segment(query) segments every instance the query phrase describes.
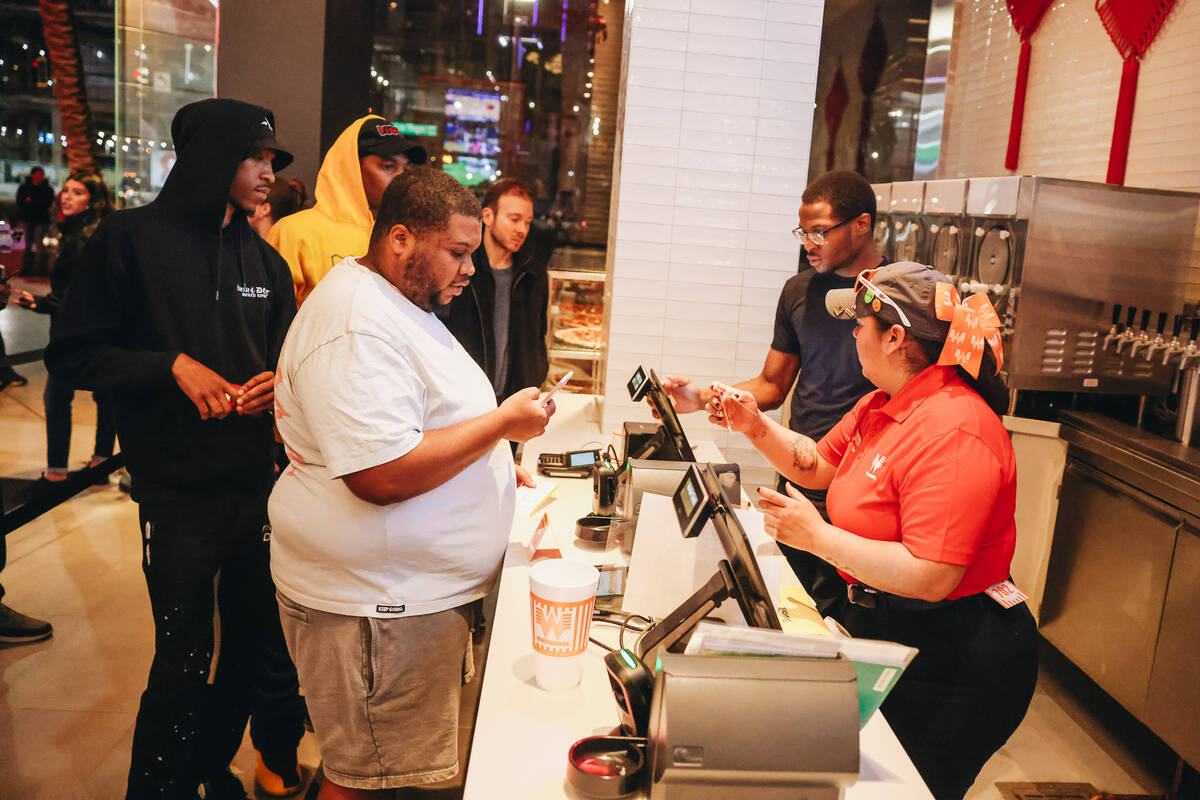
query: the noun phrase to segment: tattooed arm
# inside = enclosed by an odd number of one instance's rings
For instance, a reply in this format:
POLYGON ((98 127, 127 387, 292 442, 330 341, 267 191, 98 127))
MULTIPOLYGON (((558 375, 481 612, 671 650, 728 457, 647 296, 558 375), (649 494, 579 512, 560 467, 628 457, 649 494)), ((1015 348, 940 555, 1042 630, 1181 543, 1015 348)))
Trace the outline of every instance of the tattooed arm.
POLYGON ((708 405, 710 421, 720 425, 728 424, 731 430, 743 433, 758 450, 789 480, 806 488, 823 489, 829 487, 837 468, 820 456, 812 439, 783 427, 765 415, 756 404, 753 395, 746 391, 714 383, 712 388, 713 396, 708 405))

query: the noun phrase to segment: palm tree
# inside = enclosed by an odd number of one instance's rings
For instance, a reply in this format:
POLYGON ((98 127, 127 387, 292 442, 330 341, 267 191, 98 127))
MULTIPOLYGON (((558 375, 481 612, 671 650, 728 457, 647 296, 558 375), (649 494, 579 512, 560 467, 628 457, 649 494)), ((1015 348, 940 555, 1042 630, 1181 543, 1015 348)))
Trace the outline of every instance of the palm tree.
POLYGON ((40 9, 64 134, 67 139, 66 152, 68 168, 72 171, 83 170, 98 172, 100 167, 95 142, 96 136, 86 92, 83 68, 73 18, 67 0, 39 0, 40 9))

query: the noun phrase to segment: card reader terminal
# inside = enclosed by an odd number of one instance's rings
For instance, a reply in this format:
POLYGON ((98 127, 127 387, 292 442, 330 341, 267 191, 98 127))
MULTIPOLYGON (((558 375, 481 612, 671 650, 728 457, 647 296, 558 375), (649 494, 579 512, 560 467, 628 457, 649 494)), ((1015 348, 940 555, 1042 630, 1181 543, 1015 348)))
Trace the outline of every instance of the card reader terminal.
POLYGON ((574 477, 585 478, 591 476, 593 466, 600 461, 600 451, 595 449, 558 453, 543 453, 538 456, 538 472, 549 477, 574 477))

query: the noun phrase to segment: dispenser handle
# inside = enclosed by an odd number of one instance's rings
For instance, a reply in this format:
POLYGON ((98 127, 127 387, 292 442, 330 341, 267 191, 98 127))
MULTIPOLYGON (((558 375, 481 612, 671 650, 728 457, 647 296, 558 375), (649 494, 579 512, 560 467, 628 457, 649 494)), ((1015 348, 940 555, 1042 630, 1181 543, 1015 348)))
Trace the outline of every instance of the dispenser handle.
POLYGON ((1191 327, 1191 334, 1190 339, 1195 341, 1200 334, 1200 313, 1197 316, 1193 317, 1191 327))
POLYGON ((1122 307, 1120 304, 1115 304, 1113 308, 1112 325, 1115 326, 1120 322, 1120 315, 1122 307))
POLYGON ((1136 307, 1129 306, 1127 310, 1126 321, 1125 326, 1132 329, 1136 315, 1136 307))
POLYGON ((1151 317, 1152 311, 1146 308, 1142 313, 1141 322, 1139 329, 1146 332, 1149 328, 1149 322, 1151 317))
POLYGON ((1156 328, 1156 333, 1161 336, 1165 329, 1168 316, 1168 312, 1160 312, 1158 316, 1156 328))
POLYGON ((1182 329, 1184 318, 1183 314, 1176 314, 1174 318, 1173 327, 1173 337, 1178 338, 1182 329))

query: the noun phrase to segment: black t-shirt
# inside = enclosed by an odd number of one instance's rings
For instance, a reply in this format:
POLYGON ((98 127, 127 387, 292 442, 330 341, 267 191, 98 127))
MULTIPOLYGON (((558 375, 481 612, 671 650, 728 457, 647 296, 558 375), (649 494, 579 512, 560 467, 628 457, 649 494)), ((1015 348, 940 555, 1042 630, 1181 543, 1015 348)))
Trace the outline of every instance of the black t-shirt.
POLYGON ((853 336, 855 320, 834 319, 825 309, 825 296, 829 290, 853 287, 855 277, 841 277, 835 273, 821 274, 808 269, 788 279, 783 287, 777 309, 772 349, 800 357, 800 367, 791 407, 790 428, 818 441, 844 416, 862 396, 876 388, 862 374, 853 336))
POLYGON ((493 308, 493 331, 495 346, 495 373, 490 376, 493 386, 498 398, 502 395, 508 377, 509 337, 513 276, 513 271, 511 267, 501 270, 493 269, 492 274, 495 285, 493 308))

